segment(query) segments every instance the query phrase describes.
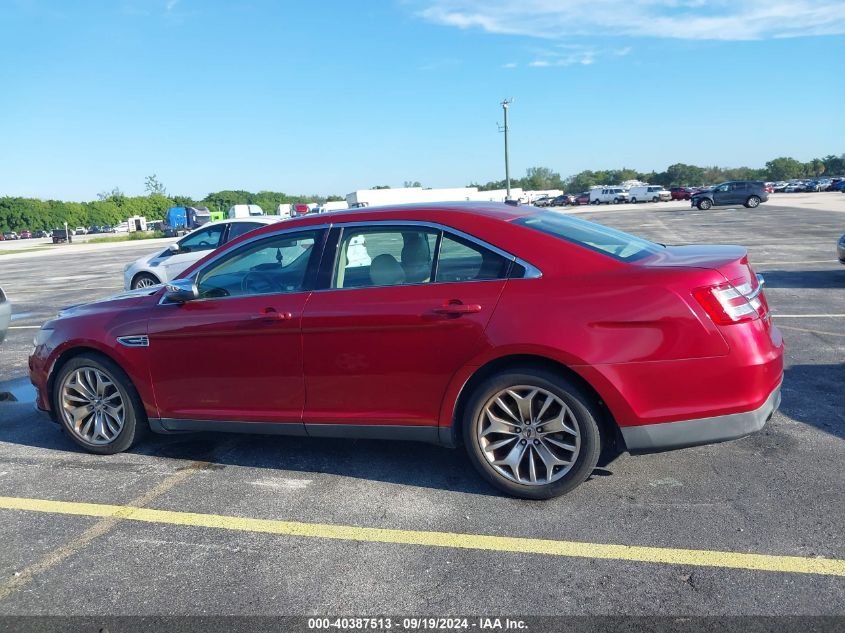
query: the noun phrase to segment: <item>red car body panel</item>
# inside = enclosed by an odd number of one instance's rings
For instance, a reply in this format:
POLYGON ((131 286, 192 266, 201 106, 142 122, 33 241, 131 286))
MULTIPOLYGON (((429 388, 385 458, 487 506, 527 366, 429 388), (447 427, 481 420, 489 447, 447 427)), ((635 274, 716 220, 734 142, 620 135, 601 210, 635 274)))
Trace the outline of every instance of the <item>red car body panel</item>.
MULTIPOLYGON (((164 290, 89 305, 48 324, 55 332, 30 358, 31 377, 39 392, 39 407, 49 411, 48 384, 55 363, 63 353, 74 348, 93 348, 114 359, 133 380, 149 417, 255 422, 451 427, 463 388, 478 369, 491 362, 516 356, 534 356, 568 367, 593 388, 621 428, 751 411, 767 401, 783 375, 783 340, 767 315, 732 325, 717 325, 692 295, 696 288, 754 277, 741 247, 670 247, 631 264, 511 221, 541 212, 530 207, 464 204, 352 210, 325 216, 307 216, 260 228, 223 246, 225 252, 256 236, 305 227, 374 221, 429 222, 470 234, 535 266, 543 275, 539 278, 424 284, 375 288, 323 289, 298 293, 191 302, 182 305, 160 304, 164 290), (458 316, 438 314, 434 309, 452 302, 481 306, 478 311, 458 316), (150 348, 123 347, 115 342, 117 336, 148 334, 150 348), (262 321, 268 310, 291 314, 285 321, 262 321)), ((211 254, 180 275, 185 278, 216 254, 211 254)))
POLYGON ((303 322, 304 369, 308 399, 305 421, 309 423, 356 423, 404 425, 438 425, 441 403, 449 382, 456 370, 472 362, 486 342, 484 338, 487 322, 494 313, 505 280, 452 284, 421 284, 417 286, 316 291, 308 304, 303 322), (433 310, 450 302, 481 306, 480 311, 458 317, 438 314, 433 310))

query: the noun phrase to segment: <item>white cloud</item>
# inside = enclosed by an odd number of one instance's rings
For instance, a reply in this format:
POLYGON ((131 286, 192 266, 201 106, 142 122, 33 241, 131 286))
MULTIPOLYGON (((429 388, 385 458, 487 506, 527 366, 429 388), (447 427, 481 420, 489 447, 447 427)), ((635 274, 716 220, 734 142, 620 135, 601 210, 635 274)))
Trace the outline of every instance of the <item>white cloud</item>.
POLYGON ((181 0, 166 0, 165 5, 165 12, 169 13, 173 10, 180 1, 181 0))
POLYGON ((501 67, 508 69, 516 68, 517 67, 517 63, 511 62, 509 63, 503 64, 503 66, 501 67))
POLYGON ((479 29, 491 33, 524 35, 548 39, 563 39, 569 36, 619 36, 719 40, 747 40, 845 34, 845 14, 841 0, 419 0, 419 15, 430 22, 465 29, 479 29))

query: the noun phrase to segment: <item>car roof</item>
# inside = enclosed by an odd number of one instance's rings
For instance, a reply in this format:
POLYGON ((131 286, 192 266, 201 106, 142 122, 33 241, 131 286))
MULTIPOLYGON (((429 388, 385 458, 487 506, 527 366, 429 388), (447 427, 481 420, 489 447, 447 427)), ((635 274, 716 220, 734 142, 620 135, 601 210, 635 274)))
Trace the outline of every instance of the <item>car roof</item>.
MULTIPOLYGON (((387 220, 422 220, 433 213, 452 213, 460 215, 483 216, 492 219, 507 222, 536 213, 536 208, 531 206, 517 206, 494 202, 474 201, 461 201, 459 202, 438 202, 389 205, 337 210, 331 213, 331 223, 360 222, 387 220)), ((304 226, 325 223, 324 214, 309 214, 305 216, 284 220, 285 226, 299 225, 304 226)))

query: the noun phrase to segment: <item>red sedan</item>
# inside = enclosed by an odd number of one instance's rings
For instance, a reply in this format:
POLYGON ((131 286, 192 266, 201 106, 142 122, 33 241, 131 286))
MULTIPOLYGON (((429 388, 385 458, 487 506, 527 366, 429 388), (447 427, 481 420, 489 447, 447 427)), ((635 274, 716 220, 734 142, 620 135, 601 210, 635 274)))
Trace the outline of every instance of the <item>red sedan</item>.
POLYGON ((40 329, 29 365, 40 408, 50 413, 76 443, 94 453, 109 454, 128 449, 146 426, 159 433, 206 430, 310 436, 417 440, 450 446, 465 445, 471 462, 490 483, 515 496, 545 499, 569 491, 590 476, 601 450, 655 451, 728 440, 761 429, 779 404, 784 341, 771 319, 760 280, 750 267, 745 249, 737 246, 664 246, 560 213, 510 205, 460 203, 357 210, 304 217, 258 229, 213 252, 166 286, 146 288, 67 310, 40 329))

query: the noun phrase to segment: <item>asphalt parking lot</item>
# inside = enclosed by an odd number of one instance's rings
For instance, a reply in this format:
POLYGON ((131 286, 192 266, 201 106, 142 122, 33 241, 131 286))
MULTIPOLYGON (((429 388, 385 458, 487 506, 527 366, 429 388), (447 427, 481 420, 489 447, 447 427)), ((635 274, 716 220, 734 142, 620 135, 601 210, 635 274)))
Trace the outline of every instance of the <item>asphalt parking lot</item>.
POLYGON ((845 267, 836 262, 835 243, 845 231, 845 212, 793 207, 780 197, 756 209, 719 209, 703 212, 680 205, 579 209, 579 215, 665 243, 738 243, 748 247, 753 267, 766 278, 766 293, 787 345, 782 407, 761 433, 729 443, 636 457, 623 454, 566 497, 547 502, 526 502, 500 496, 477 477, 462 451, 409 443, 204 434, 150 438, 127 454, 99 458, 79 451, 57 428, 32 410, 26 375, 26 360, 35 327, 62 308, 122 289, 122 265, 156 247, 144 243, 94 248, 69 246, 55 253, 0 257, 0 283, 14 302, 14 328, 0 349, 0 392, 11 392, 18 401, 0 402, 0 607, 5 614, 287 614, 544 615, 548 614, 785 615, 845 615, 845 408, 845 267))

